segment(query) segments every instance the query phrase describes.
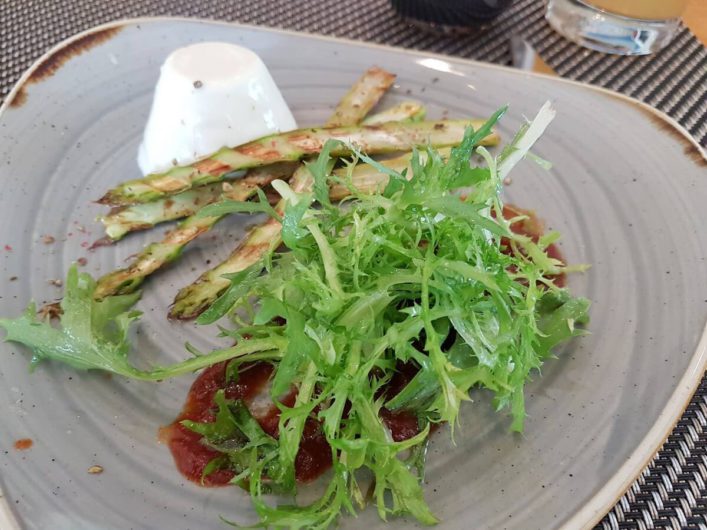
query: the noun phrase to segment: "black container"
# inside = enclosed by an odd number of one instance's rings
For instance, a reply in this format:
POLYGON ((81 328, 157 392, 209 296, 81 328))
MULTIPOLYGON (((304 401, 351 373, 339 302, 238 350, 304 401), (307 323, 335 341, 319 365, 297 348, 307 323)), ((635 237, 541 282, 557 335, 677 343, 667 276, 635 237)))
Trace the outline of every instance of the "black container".
POLYGON ((508 7, 512 4, 513 0, 391 0, 392 7, 407 21, 426 28, 447 31, 460 31, 482 27, 498 16, 508 7))

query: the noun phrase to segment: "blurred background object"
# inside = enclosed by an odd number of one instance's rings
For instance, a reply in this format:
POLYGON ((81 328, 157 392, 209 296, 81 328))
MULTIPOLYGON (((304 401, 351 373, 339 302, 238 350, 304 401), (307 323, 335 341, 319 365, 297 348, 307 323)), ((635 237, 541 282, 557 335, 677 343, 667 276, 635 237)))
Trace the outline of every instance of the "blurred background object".
POLYGON ((399 15, 412 24, 434 32, 449 33, 462 33, 477 30, 482 28, 499 15, 512 4, 513 0, 391 0, 392 5, 399 15))
POLYGON ((586 47, 603 52, 625 55, 642 55, 652 53, 665 47, 674 37, 680 26, 680 17, 686 9, 689 0, 549 0, 547 6, 546 19, 553 28, 567 38, 586 47))

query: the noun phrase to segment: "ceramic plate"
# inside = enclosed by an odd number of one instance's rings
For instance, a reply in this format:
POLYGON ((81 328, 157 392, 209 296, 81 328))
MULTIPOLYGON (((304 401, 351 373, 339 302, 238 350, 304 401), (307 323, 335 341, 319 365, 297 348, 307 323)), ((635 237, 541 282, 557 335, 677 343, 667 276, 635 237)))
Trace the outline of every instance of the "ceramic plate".
MULTIPOLYGON (((122 22, 98 28, 66 41, 39 60, 10 95, 0 117, 0 315, 16 316, 32 298, 40 302, 55 300, 61 292, 47 280, 62 278, 71 261, 86 257, 85 270, 95 275, 113 269, 146 243, 161 236, 163 228, 131 237, 118 245, 89 252, 86 247, 102 233, 94 218, 104 210, 93 202, 107 187, 137 175, 136 154, 161 62, 176 47, 203 40, 229 41, 250 47, 263 57, 301 125, 322 123, 339 98, 365 68, 375 64, 397 73, 398 80, 383 106, 411 97, 424 101, 431 116, 487 116, 504 103, 512 105, 499 130, 506 138, 547 99, 553 100, 559 115, 537 147, 537 153, 555 164, 548 173, 528 161, 518 168, 506 192, 508 201, 538 211, 549 227, 562 231, 562 250, 569 262, 592 264, 587 274, 571 276, 570 288, 593 301, 591 335, 571 343, 527 388, 528 423, 523 436, 509 433, 509 418, 494 413, 487 395, 474 395, 474 405, 467 406, 453 447, 445 430, 432 437, 425 495, 444 528, 586 528, 602 516, 643 468, 680 415, 705 368, 705 342, 700 343, 707 312, 707 232, 703 228, 707 189, 704 156, 675 123, 640 104, 615 94, 566 81, 458 59, 266 29, 191 20, 159 19, 122 22), (57 240, 45 245, 45 234, 57 240)), ((218 516, 243 522, 253 520, 248 496, 236 488, 203 489, 184 480, 175 469, 168 449, 157 442, 157 429, 177 416, 193 377, 154 384, 142 383, 45 364, 30 375, 26 352, 11 343, 0 347, 0 469, 7 517, 26 529, 81 530, 224 528, 218 516), (14 440, 32 438, 30 450, 14 450, 14 440), (86 472, 93 464, 105 468, 101 475, 86 472)), ((165 312, 178 288, 192 281, 208 264, 226 257, 252 218, 233 217, 189 248, 181 260, 148 283, 141 306, 146 314, 137 338, 139 356, 156 363, 183 359, 185 339, 202 350, 219 344, 213 329, 167 322, 165 312)), ((354 519, 344 519, 343 528, 384 528, 371 509, 354 519)), ((391 520, 389 528, 410 528, 410 520, 391 520)))

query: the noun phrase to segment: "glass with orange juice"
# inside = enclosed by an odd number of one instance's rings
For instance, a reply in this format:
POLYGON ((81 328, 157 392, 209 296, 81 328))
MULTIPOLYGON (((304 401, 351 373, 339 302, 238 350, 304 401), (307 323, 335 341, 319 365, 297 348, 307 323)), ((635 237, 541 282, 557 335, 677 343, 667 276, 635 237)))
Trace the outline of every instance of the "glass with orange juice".
POLYGON ((584 46, 604 52, 631 55, 647 54, 659 50, 669 43, 679 28, 680 18, 689 0, 548 0, 546 18, 553 28, 566 37, 584 46))

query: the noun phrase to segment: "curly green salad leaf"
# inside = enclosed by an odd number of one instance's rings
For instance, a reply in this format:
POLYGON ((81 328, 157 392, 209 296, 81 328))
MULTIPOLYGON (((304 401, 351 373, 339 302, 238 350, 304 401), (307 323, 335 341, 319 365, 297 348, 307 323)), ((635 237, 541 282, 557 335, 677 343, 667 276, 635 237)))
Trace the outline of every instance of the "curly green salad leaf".
POLYGON ((75 265, 69 268, 66 280, 64 296, 61 302, 61 315, 59 325, 55 328, 48 319, 43 319, 37 314, 35 304, 31 303, 20 317, 13 319, 0 318, 0 326, 6 330, 6 340, 23 344, 32 351, 31 368, 48 359, 62 362, 78 370, 101 370, 136 379, 156 381, 189 373, 235 357, 254 354, 277 354, 282 346, 277 338, 244 342, 231 348, 215 350, 207 355, 197 356, 166 367, 157 366, 147 369, 140 369, 131 364, 128 357, 130 351, 129 330, 130 324, 141 317, 141 312, 132 309, 140 297, 140 293, 107 297, 100 301, 93 300, 96 282, 88 273, 79 273, 75 265))
POLYGON ((6 340, 25 344, 33 351, 32 368, 45 359, 54 359, 65 363, 76 369, 107 369, 115 373, 133 378, 140 372, 128 363, 127 358, 130 346, 126 338, 130 324, 142 314, 131 309, 140 297, 139 293, 110 297, 101 302, 92 302, 91 298, 96 282, 87 274, 79 274, 75 266, 70 268, 66 280, 66 290, 61 303, 62 315, 62 328, 56 328, 38 319, 34 303, 30 304, 22 316, 14 320, 0 319, 0 325, 7 330, 6 340))
MULTIPOLYGON (((501 179, 524 157, 555 114, 547 105, 496 158, 477 143, 505 112, 502 108, 478 132, 471 129, 446 161, 431 148, 424 158, 413 152, 409 171, 398 173, 380 165, 390 180, 382 193, 359 194, 349 177, 334 177, 327 149, 309 168, 314 180, 313 193, 298 193, 279 180, 273 186, 288 201, 281 220, 286 251, 270 253, 249 269, 230 276, 231 286, 200 320, 203 325, 227 316, 232 325, 221 332, 236 339, 236 346, 200 355, 175 365, 141 370, 128 363, 128 325, 139 316, 130 308, 138 297, 109 297, 103 302, 92 301, 92 278, 71 268, 59 327, 36 319, 32 305, 21 318, 0 320, 9 340, 27 345, 34 353, 33 364, 46 358, 61 361, 79 369, 100 369, 139 379, 164 379, 230 359, 229 373, 237 375, 241 363, 257 360, 273 364, 271 397, 281 411, 278 439, 266 434, 242 402, 216 395, 217 412, 213 423, 184 422, 220 454, 204 472, 225 468, 235 472, 234 482, 249 491, 262 528, 327 528, 344 512, 354 514, 368 502, 375 504, 381 518, 409 514, 425 525, 438 522, 423 498, 424 451, 433 424, 447 422, 452 430, 459 421, 460 407, 472 388, 484 388, 492 392, 497 409, 510 411, 512 431, 522 431, 525 416, 524 385, 557 345, 583 333, 581 325, 587 322, 589 302, 553 285, 552 277, 566 269, 545 251, 556 235, 550 234, 537 240, 512 232, 502 214, 501 179), (316 421, 331 449, 331 468, 323 495, 312 504, 274 504, 265 497, 270 492, 296 494, 295 460, 306 421, 316 421), (409 412, 417 417, 420 433, 405 441, 394 441, 381 416, 381 409, 409 412), (387 395, 386 387, 402 364, 412 365, 417 372, 397 395, 387 395), (334 182, 347 185, 353 195, 339 206, 330 203, 325 191, 334 182), (286 406, 278 399, 293 386, 298 390, 293 407, 286 406), (365 476, 373 478, 365 495, 365 476)), ((379 164, 358 152, 349 167, 359 160, 379 164)))

